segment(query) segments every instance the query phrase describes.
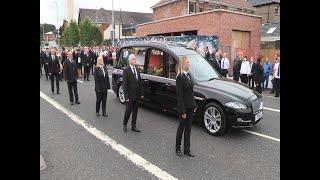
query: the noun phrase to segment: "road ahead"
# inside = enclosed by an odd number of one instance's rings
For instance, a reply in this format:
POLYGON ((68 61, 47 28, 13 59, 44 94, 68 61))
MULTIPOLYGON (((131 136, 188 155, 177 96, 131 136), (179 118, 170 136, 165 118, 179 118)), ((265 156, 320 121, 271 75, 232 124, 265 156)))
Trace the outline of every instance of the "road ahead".
POLYGON ((124 106, 119 101, 114 93, 108 91, 107 110, 108 117, 95 117, 95 97, 93 77, 91 76, 91 81, 87 82, 78 82, 78 90, 81 104, 71 106, 69 102, 67 86, 65 81, 60 82, 60 91, 61 95, 51 94, 50 81, 46 81, 44 77, 40 78, 40 153, 43 157, 47 168, 39 172, 41 179, 156 179, 160 178, 167 179, 274 179, 280 179, 280 98, 269 97, 268 93, 264 94, 264 107, 269 108, 264 110, 264 119, 254 127, 246 130, 234 130, 230 133, 219 137, 209 136, 202 127, 196 124, 192 125, 191 142, 191 149, 197 157, 177 157, 174 151, 175 137, 178 121, 176 117, 144 107, 140 108, 138 114, 137 127, 143 131, 141 133, 131 132, 130 127, 131 118, 128 124, 128 133, 123 133, 122 128, 122 123, 124 112, 124 106))

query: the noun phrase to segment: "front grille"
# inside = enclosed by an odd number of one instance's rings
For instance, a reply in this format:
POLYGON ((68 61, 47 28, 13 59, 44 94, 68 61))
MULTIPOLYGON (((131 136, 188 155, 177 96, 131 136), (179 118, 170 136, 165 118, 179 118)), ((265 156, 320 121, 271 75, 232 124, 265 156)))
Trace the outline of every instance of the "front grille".
POLYGON ((261 108, 262 98, 258 99, 257 99, 252 102, 252 107, 254 115, 255 114, 263 108, 261 108))

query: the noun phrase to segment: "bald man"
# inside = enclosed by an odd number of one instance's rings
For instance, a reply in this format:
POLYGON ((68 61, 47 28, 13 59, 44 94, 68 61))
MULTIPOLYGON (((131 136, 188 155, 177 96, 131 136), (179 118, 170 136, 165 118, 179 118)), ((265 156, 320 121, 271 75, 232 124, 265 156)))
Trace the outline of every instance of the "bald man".
POLYGON ((127 133, 127 123, 129 119, 131 113, 132 111, 132 121, 131 125, 132 131, 139 132, 141 131, 136 127, 136 122, 138 110, 138 108, 140 100, 144 98, 143 93, 143 88, 139 70, 135 68, 136 62, 136 57, 134 54, 130 54, 129 57, 129 65, 123 72, 123 80, 122 84, 124 92, 126 107, 123 123, 123 131, 127 133))
POLYGON ((72 51, 68 51, 67 58, 64 63, 64 70, 65 80, 66 80, 68 85, 69 97, 71 105, 74 105, 74 100, 73 93, 75 97, 76 104, 80 104, 79 100, 78 99, 77 82, 78 74, 77 69, 77 65, 74 59, 73 60, 73 55, 72 51))

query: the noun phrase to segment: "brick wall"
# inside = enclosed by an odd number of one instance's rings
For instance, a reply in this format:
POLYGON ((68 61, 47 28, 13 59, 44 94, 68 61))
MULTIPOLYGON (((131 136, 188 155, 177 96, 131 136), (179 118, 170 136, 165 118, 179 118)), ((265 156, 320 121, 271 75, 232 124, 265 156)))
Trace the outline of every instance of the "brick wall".
POLYGON ((154 21, 158 20, 165 19, 173 17, 181 16, 182 15, 186 15, 188 12, 188 5, 187 0, 179 0, 179 1, 162 6, 158 7, 153 9, 153 19, 154 21))
POLYGON ((278 5, 279 5, 278 10, 279 13, 280 11, 280 4, 275 4, 275 3, 273 4, 266 5, 264 6, 256 7, 257 9, 255 13, 255 14, 264 17, 262 18, 262 22, 263 24, 267 23, 268 15, 268 10, 269 12, 269 22, 275 22, 280 21, 280 16, 279 14, 275 14, 275 6, 278 5))
MULTIPOLYGON (((137 26, 137 37, 145 36, 153 34, 158 34, 175 32, 196 30, 198 35, 217 35, 219 38, 219 44, 223 52, 226 52, 230 61, 231 57, 232 35, 232 30, 245 31, 250 32, 250 56, 257 58, 259 54, 260 44, 261 18, 244 14, 231 12, 224 10, 216 10, 216 11, 197 14, 180 17, 149 23, 142 24, 137 26)), ((233 59, 229 62, 232 64, 233 59)))

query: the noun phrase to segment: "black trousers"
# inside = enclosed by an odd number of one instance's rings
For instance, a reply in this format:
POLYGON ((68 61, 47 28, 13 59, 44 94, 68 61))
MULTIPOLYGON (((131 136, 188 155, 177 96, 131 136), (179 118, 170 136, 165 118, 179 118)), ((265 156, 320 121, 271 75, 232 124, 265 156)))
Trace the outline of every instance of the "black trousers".
POLYGON ((90 66, 91 68, 92 75, 94 75, 94 66, 92 65, 90 66))
POLYGON ((176 138, 176 149, 180 149, 182 137, 182 134, 184 134, 184 152, 186 152, 190 151, 190 141, 191 127, 193 119, 193 108, 188 109, 187 107, 186 112, 186 119, 182 119, 181 115, 179 115, 179 119, 180 121, 179 125, 177 129, 176 138))
POLYGON ((254 76, 252 75, 248 77, 248 82, 249 84, 248 85, 252 87, 253 89, 254 87, 254 83, 255 85, 254 80, 254 76))
POLYGON ((126 102, 126 107, 123 123, 124 126, 126 126, 130 116, 131 112, 132 112, 132 121, 131 123, 132 127, 136 127, 136 122, 138 110, 138 105, 139 107, 140 100, 134 100, 130 99, 129 102, 126 102))
POLYGON ((239 81, 240 73, 241 72, 234 72, 233 75, 233 80, 238 81, 239 81))
POLYGON ((47 64, 44 64, 44 68, 46 76, 47 81, 48 80, 49 74, 49 68, 47 64))
POLYGON ((73 92, 74 94, 76 102, 78 102, 78 97, 77 86, 77 82, 73 82, 75 83, 67 83, 68 85, 69 96, 70 102, 74 102, 74 101, 73 92))
POLYGON ((97 92, 96 90, 96 112, 99 113, 100 109, 100 105, 102 101, 102 111, 105 115, 106 111, 106 106, 107 96, 107 92, 97 92))
POLYGON ((51 89, 53 93, 54 91, 54 78, 56 80, 56 84, 57 92, 59 92, 59 85, 60 77, 59 73, 54 73, 56 74, 52 74, 50 75, 51 85, 51 89))
POLYGON ((89 80, 90 70, 90 66, 84 66, 84 80, 87 80, 85 79, 89 80))
POLYGON ((44 74, 42 72, 42 66, 44 65, 40 64, 40 75, 44 74))
POLYGON ((256 91, 260 93, 261 95, 262 91, 262 85, 261 87, 262 83, 256 83, 256 91))
POLYGON ((249 83, 248 82, 248 78, 247 74, 242 74, 241 77, 241 82, 245 84, 249 83))
POLYGON ((225 77, 226 77, 228 72, 227 73, 227 69, 221 69, 221 75, 225 77))
POLYGON ((279 96, 280 92, 280 79, 278 78, 274 78, 274 84, 273 82, 274 88, 275 96, 279 96))

